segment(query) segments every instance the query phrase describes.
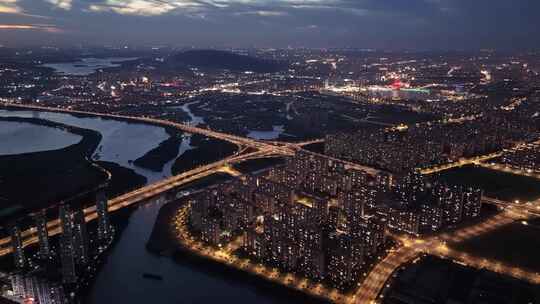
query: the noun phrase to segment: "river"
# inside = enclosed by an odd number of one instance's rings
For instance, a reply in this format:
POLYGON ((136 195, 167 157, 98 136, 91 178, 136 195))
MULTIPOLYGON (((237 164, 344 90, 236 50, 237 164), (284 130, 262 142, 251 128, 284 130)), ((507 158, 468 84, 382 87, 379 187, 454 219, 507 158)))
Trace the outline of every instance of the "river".
POLYGON ((185 112, 187 113, 190 118, 189 124, 194 126, 198 126, 205 123, 204 117, 198 116, 193 113, 190 108, 191 105, 194 105, 199 103, 199 101, 192 101, 194 102, 189 102, 184 104, 181 106, 172 106, 168 108, 173 109, 180 109, 185 112))
MULTIPOLYGON (((133 169, 137 173, 147 178, 149 183, 154 182, 171 175, 171 169, 174 159, 167 163, 163 172, 156 172, 133 165, 132 161, 142 156, 168 138, 169 137, 164 128, 145 124, 128 123, 127 122, 96 117, 79 117, 64 113, 29 111, 28 110, 14 111, 0 110, 0 117, 14 116, 17 117, 35 117, 78 127, 97 131, 101 133, 103 137, 99 147, 94 155, 94 159, 113 162, 125 167, 133 169)), ((189 144, 191 138, 185 137, 179 150, 179 155, 185 151, 191 148, 189 144)), ((28 138, 28 143, 33 139, 28 138)))
POLYGON ((75 144, 81 140, 81 136, 62 130, 59 128, 47 127, 30 123, 22 122, 0 121, 0 143, 10 143, 0 145, 0 155, 7 155, 28 153, 59 149, 75 144))
POLYGON ((279 138, 280 135, 284 133, 284 126, 282 125, 274 125, 272 131, 252 131, 254 130, 249 131, 248 135, 247 136, 254 139, 261 140, 273 140, 279 138))
MULTIPOLYGON (((274 303, 294 303, 282 296, 277 296, 267 290, 256 288, 252 285, 243 281, 232 280, 220 274, 203 271, 196 266, 188 264, 178 264, 168 257, 162 257, 149 253, 145 248, 160 208, 165 203, 156 200, 140 206, 130 216, 128 225, 118 237, 117 241, 108 256, 84 302, 88 304, 121 303, 139 304, 154 303, 195 303, 228 302, 269 304, 274 303), (145 272, 155 273, 164 277, 162 281, 144 279, 141 275, 145 272)), ((143 155, 168 137, 164 129, 160 127, 91 117, 83 118, 61 113, 26 111, 10 111, 0 110, 0 116, 36 117, 101 132, 103 136, 99 153, 100 159, 114 162, 133 169, 138 173, 145 176, 151 181, 170 174, 166 166, 163 172, 156 173, 133 166, 129 161, 143 155)), ((179 154, 189 148, 189 136, 179 150, 179 154)), ((190 111, 193 124, 202 123, 204 119, 194 116, 190 111)))
POLYGON ((121 62, 133 60, 138 58, 128 58, 120 57, 116 58, 112 58, 84 58, 79 61, 63 63, 55 63, 43 64, 42 66, 54 69, 56 73, 60 74, 76 76, 87 76, 95 72, 100 69, 115 67, 119 67, 121 62))
MULTIPOLYGON (((279 138, 280 135, 284 133, 284 125, 274 125, 272 131, 262 131, 250 130, 246 136, 253 139, 262 140, 273 140, 279 138)), ((199 103, 199 101, 195 101, 191 102, 185 104, 181 106, 173 106, 169 108, 174 109, 181 109, 189 115, 190 119, 190 125, 198 126, 205 123, 204 117, 197 116, 193 114, 189 107, 199 103)), ((289 104, 286 106, 289 107, 289 104)))

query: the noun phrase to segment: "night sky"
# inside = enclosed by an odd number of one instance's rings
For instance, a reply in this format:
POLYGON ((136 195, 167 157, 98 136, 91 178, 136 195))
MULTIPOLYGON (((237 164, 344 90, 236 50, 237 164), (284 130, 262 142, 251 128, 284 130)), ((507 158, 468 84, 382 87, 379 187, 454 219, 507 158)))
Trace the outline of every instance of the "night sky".
POLYGON ((419 50, 442 49, 452 50, 488 48, 505 49, 540 48, 540 0, 534 0, 187 0, 0 0, 0 44, 8 46, 97 44, 164 44, 180 46, 219 47, 346 47, 419 50))

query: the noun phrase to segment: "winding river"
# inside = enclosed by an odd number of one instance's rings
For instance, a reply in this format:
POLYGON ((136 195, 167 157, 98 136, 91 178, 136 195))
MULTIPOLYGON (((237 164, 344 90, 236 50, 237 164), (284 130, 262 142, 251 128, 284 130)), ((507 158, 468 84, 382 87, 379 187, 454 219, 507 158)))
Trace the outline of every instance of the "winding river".
MULTIPOLYGON (((171 175, 171 169, 174 159, 166 164, 163 172, 156 172, 133 165, 132 161, 142 156, 168 138, 169 137, 164 128, 145 124, 128 123, 127 122, 96 117, 81 117, 64 113, 29 111, 27 110, 15 111, 0 110, 0 117, 35 117, 87 129, 95 130, 101 133, 103 137, 98 150, 94 153, 94 158, 105 161, 113 162, 125 167, 132 169, 137 173, 146 177, 149 183, 154 182, 171 175)), ((178 153, 179 155, 190 148, 188 136, 183 141, 178 153)), ((26 140, 31 141, 28 137, 26 140)))
MULTIPOLYGON (((210 303, 214 302, 235 303, 294 303, 283 296, 275 296, 272 291, 255 287, 243 281, 232 280, 220 274, 203 271, 196 266, 188 264, 178 264, 168 257, 162 257, 149 253, 145 247, 151 233, 162 202, 156 200, 138 207, 130 216, 128 225, 123 231, 97 276, 93 286, 84 302, 90 304, 119 303, 143 304, 150 303, 210 303), (163 281, 146 279, 141 276, 145 272, 157 273, 163 277, 163 281)), ((104 136, 95 156, 107 161, 111 161, 132 169, 144 176, 151 182, 170 175, 170 164, 166 165, 163 172, 154 172, 134 166, 130 161, 136 159, 155 147, 169 136, 162 127, 91 117, 77 117, 69 114, 48 112, 0 110, 0 116, 35 117, 98 131, 104 136)), ((179 155, 191 147, 187 136, 179 150, 179 155)), ((202 117, 197 117, 189 111, 193 125, 204 121, 202 117)))

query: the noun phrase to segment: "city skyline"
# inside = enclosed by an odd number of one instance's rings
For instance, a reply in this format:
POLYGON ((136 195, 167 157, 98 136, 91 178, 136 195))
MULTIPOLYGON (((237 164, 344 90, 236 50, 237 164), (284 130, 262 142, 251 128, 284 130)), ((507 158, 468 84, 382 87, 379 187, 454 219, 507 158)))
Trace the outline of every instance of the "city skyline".
POLYGON ((308 303, 364 304, 471 303, 540 303, 540 225, 540 43, 537 37, 539 5, 531 1, 393 0, 0 0, 0 219, 0 300, 40 304, 162 303, 204 303, 223 302, 273 304, 308 303))
POLYGON ((317 0, 303 1, 280 0, 274 1, 258 0, 39 0, 0 0, 0 44, 7 46, 26 46, 45 45, 66 46, 95 44, 170 45, 209 47, 350 47, 388 49, 465 50, 486 48, 505 49, 524 49, 539 48, 540 41, 535 32, 540 26, 540 20, 534 16, 540 9, 540 3, 533 1, 523 0, 510 2, 501 0, 489 1, 431 0, 398 1, 394 0, 375 1, 371 0, 359 1, 340 0, 328 1, 317 0))

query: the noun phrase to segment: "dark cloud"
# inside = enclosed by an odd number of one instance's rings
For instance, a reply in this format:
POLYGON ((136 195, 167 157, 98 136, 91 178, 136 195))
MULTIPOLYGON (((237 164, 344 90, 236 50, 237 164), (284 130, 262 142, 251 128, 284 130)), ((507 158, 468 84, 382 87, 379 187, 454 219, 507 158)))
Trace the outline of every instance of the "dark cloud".
POLYGON ((0 17, 5 24, 32 24, 43 23, 34 19, 47 18, 47 23, 65 31, 47 32, 17 30, 17 35, 0 36, 0 43, 41 43, 53 41, 60 43, 165 43, 178 45, 265 46, 288 46, 335 47, 348 46, 380 48, 435 49, 439 48, 468 49, 487 47, 500 48, 535 48, 540 46, 540 20, 537 16, 540 11, 540 1, 533 0, 301 0, 0 0, 0 17))

